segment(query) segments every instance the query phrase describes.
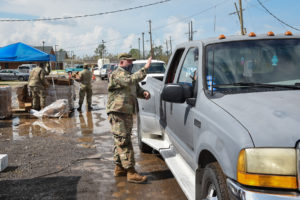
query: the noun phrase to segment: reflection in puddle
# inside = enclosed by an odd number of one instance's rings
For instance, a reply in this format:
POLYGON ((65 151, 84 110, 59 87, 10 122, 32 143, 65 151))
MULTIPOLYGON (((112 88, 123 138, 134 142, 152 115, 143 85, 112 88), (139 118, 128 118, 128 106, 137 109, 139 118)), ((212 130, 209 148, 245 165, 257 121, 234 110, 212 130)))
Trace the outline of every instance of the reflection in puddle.
POLYGON ((15 140, 22 140, 34 137, 48 137, 52 135, 73 135, 77 136, 77 140, 82 147, 89 148, 93 148, 97 145, 99 145, 99 139, 95 139, 96 135, 103 135, 110 130, 110 126, 106 119, 107 117, 105 110, 105 104, 107 97, 102 95, 96 95, 98 96, 93 96, 93 100, 95 109, 91 112, 84 112, 80 113, 76 111, 68 118, 46 118, 38 119, 32 116, 27 113, 19 113, 14 116, 11 120, 0 120, 0 139, 15 140))
POLYGON ((81 113, 79 114, 80 126, 81 130, 81 134, 84 135, 93 134, 93 127, 94 127, 93 123, 92 112, 87 112, 85 116, 81 113))

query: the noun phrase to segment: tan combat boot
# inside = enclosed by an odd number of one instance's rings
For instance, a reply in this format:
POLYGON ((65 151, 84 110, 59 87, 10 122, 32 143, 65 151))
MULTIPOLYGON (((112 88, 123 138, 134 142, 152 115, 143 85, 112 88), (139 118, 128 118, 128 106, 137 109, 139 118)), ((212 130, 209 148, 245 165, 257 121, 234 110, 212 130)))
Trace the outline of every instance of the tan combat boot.
POLYGON ((115 166, 114 175, 115 177, 124 176, 126 176, 127 172, 122 166, 118 165, 115 166))
POLYGON ((145 183, 147 181, 147 177, 146 176, 142 176, 138 174, 134 168, 132 167, 133 168, 129 168, 127 171, 127 180, 128 182, 137 183, 145 183))

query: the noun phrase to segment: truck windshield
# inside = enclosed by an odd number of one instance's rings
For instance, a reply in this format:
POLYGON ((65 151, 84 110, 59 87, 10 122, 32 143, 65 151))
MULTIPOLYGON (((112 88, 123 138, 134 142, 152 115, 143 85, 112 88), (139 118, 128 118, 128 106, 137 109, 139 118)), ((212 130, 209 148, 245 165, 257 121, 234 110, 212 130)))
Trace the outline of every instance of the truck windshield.
MULTIPOLYGON (((151 63, 151 67, 149 68, 147 72, 148 74, 153 73, 164 73, 165 71, 165 64, 163 63, 151 63)), ((133 67, 131 72, 134 73, 138 71, 140 69, 145 66, 146 63, 136 63, 132 65, 134 66, 133 67)))
POLYGON ((300 54, 300 39, 273 39, 270 40, 240 41, 209 45, 206 48, 206 61, 205 72, 207 89, 215 91, 237 92, 241 90, 247 90, 256 89, 264 90, 265 88, 284 89, 299 88, 300 80, 300 66, 299 62, 300 54))

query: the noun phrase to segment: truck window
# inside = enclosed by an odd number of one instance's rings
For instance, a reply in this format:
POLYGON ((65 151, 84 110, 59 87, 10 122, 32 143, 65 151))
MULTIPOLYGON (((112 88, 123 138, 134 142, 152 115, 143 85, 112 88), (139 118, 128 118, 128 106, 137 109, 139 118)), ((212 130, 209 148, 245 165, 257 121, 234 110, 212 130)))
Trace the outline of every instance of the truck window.
POLYGON ((194 47, 189 49, 182 66, 178 81, 178 83, 185 84, 189 84, 187 85, 193 86, 193 82, 197 81, 196 80, 196 74, 198 66, 198 48, 196 47, 194 47))
MULTIPOLYGON (((147 71, 147 74, 156 73, 164 73, 165 71, 165 64, 160 62, 159 63, 155 62, 153 62, 152 61, 151 66, 147 71)), ((133 69, 132 67, 131 73, 134 73, 141 69, 141 68, 145 66, 146 62, 144 63, 134 63, 133 65, 133 69)))
POLYGON ((169 68, 167 75, 166 82, 164 83, 173 83, 177 69, 183 53, 185 49, 183 48, 181 49, 177 49, 174 55, 169 68))

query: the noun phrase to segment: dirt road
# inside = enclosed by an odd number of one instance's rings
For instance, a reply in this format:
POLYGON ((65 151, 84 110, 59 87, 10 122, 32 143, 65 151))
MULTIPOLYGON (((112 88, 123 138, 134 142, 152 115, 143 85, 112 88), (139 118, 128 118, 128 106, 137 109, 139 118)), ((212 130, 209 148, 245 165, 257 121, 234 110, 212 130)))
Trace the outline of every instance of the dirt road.
POLYGON ((4 120, 0 121, 0 154, 8 154, 9 162, 9 166, 5 171, 0 173, 0 199, 121 199, 127 200, 142 199, 187 199, 164 162, 159 155, 151 154, 144 154, 139 151, 135 134, 133 138, 137 170, 143 174, 148 176, 149 180, 147 184, 137 184, 127 183, 125 177, 113 178, 113 173, 114 165, 112 161, 112 150, 113 140, 110 132, 110 128, 105 111, 105 105, 107 97, 106 92, 107 82, 97 79, 94 85, 93 105, 94 109, 92 112, 88 112, 84 109, 82 113, 75 111, 70 118, 54 119, 46 119, 40 120, 32 117, 27 114, 16 115, 10 120, 4 120))

